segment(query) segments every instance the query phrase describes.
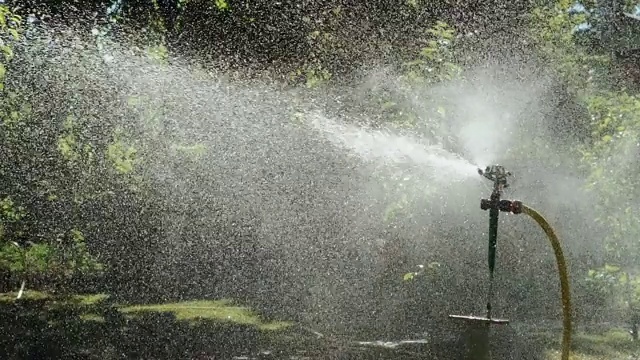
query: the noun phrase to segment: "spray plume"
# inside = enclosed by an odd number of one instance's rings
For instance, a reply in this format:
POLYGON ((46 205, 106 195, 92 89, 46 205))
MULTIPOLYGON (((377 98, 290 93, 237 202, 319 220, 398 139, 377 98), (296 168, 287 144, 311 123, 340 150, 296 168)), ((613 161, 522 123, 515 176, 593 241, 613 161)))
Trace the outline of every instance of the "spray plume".
MULTIPOLYGON (((475 71, 475 79, 410 90, 412 97, 401 96, 397 101, 412 104, 422 118, 433 116, 424 104, 439 98, 450 111, 445 126, 422 136, 362 127, 356 123, 369 115, 333 117, 331 91, 283 89, 258 81, 234 81, 175 59, 162 65, 119 42, 110 42, 97 49, 91 37, 68 30, 33 31, 13 71, 30 91, 41 112, 63 117, 70 110, 88 119, 91 126, 110 124, 131 134, 129 140, 145 161, 141 172, 153 181, 163 199, 163 242, 154 251, 155 281, 161 289, 171 282, 180 284, 169 297, 185 291, 194 296, 235 295, 270 304, 271 311, 340 332, 369 323, 372 317, 385 324, 401 323, 416 316, 407 307, 406 293, 390 294, 407 270, 427 260, 446 264, 436 289, 419 295, 433 300, 422 309, 430 321, 444 311, 472 312, 483 307, 476 295, 482 291, 486 219, 476 203, 486 189, 474 169, 494 162, 505 163, 516 175, 514 196, 528 200, 565 224, 560 231, 574 257, 597 247, 580 239, 593 231, 583 226, 583 219, 593 216, 591 208, 578 206, 591 201, 577 189, 585 180, 569 165, 577 162, 566 148, 549 146, 547 114, 556 111, 544 91, 551 81, 532 74, 524 81, 487 70, 475 71), (383 223, 384 214, 402 196, 409 197, 405 214, 383 223), (233 239, 214 231, 222 221, 235 230, 233 239)), ((531 312, 548 310, 547 303, 555 301, 555 284, 542 269, 552 266, 541 234, 533 235, 535 227, 502 220, 510 238, 501 240, 498 302, 495 307, 511 313, 527 303, 531 312), (539 298, 510 302, 519 291, 519 283, 533 276, 541 289, 539 298), (543 259, 538 263, 527 261, 533 255, 543 259)), ((394 88, 397 77, 377 74, 352 88, 369 92, 381 86, 394 88)), ((353 106, 369 106, 355 96, 353 106)))

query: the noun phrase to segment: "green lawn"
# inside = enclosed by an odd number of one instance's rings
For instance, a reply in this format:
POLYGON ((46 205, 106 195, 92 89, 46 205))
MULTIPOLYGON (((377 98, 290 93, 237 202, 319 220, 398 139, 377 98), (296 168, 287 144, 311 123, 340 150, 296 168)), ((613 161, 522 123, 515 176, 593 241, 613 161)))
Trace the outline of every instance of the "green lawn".
MULTIPOLYGON (((40 350, 54 353, 58 351, 61 357, 89 353, 96 359, 105 358, 107 352, 121 352, 134 359, 141 354, 159 359, 170 358, 180 358, 184 353, 213 352, 220 358, 230 358, 242 353, 276 349, 318 351, 328 345, 303 332, 291 323, 282 321, 268 321, 250 308, 229 300, 203 300, 156 304, 114 304, 108 295, 102 294, 64 296, 54 296, 41 292, 27 291, 21 300, 15 300, 16 293, 0 294, 0 321, 6 333, 16 334, 12 339, 0 339, 0 358, 21 358, 32 355, 47 342, 51 348, 40 350), (226 354, 220 344, 230 347, 226 354), (33 329, 44 329, 39 332, 33 329)), ((640 345, 633 342, 626 330, 604 330, 599 333, 576 333, 573 343, 573 360, 625 360, 638 358, 640 354, 640 345)), ((529 334, 543 348, 547 348, 547 359, 559 359, 560 333, 541 333, 529 334)))
POLYGON ((159 304, 132 304, 116 303, 108 296, 103 294, 56 296, 40 292, 28 291, 17 301, 15 293, 0 294, 0 322, 4 333, 10 333, 12 337, 0 337, 0 359, 23 358, 62 358, 103 359, 117 358, 114 354, 128 358, 140 358, 169 359, 198 357, 204 354, 218 358, 232 358, 236 356, 247 356, 268 349, 292 349, 291 323, 281 321, 269 321, 248 307, 226 300, 209 300, 189 301, 159 304))
POLYGON ((225 300, 202 300, 200 301, 191 301, 175 303, 125 306, 120 307, 120 311, 127 314, 137 314, 143 312, 166 312, 174 314, 178 320, 195 320, 210 319, 222 322, 230 322, 238 324, 254 326, 261 330, 280 330, 290 326, 290 323, 278 321, 266 322, 259 316, 247 307, 234 305, 231 301, 225 300))
MULTIPOLYGON (((248 307, 236 305, 231 300, 204 300, 157 304, 134 305, 120 304, 110 304, 128 317, 137 316, 144 313, 169 313, 174 315, 177 320, 195 321, 200 320, 213 320, 219 322, 225 322, 256 327, 258 329, 266 331, 287 329, 292 323, 281 321, 265 321, 257 314, 248 307)), ((105 320, 95 311, 101 309, 100 304, 105 303, 109 300, 109 296, 105 294, 76 295, 61 297, 56 297, 39 291, 26 291, 20 300, 16 300, 17 293, 8 293, 0 294, 0 303, 9 304, 19 302, 39 301, 44 302, 49 309, 53 309, 72 305, 84 319, 98 321, 105 320)))
MULTIPOLYGON (((630 336, 626 330, 618 329, 613 330, 606 330, 596 333, 583 333, 579 332, 573 336, 572 343, 573 347, 572 356, 572 360, 623 360, 636 359, 640 353, 640 343, 633 342, 630 336)), ((560 335, 540 334, 533 335, 544 343, 548 345, 547 358, 550 360, 560 359, 560 353, 559 349, 560 339, 560 335)))

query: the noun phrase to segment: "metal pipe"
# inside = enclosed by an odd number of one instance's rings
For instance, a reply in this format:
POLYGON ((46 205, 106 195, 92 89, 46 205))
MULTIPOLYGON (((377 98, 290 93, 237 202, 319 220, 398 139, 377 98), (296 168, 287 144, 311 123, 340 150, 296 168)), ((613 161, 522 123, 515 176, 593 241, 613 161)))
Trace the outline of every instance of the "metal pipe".
MULTIPOLYGON (((496 259, 497 239, 499 209, 493 205, 490 210, 489 219, 489 231, 488 254, 489 280, 489 286, 487 304, 486 308, 487 312, 487 318, 491 320, 492 312, 492 308, 491 303, 493 292, 494 275, 496 259)), ((494 191, 490 200, 498 202, 500 197, 500 193, 494 191)))
POLYGON ((487 298, 487 319, 492 319, 492 307, 491 302, 493 294, 494 279, 494 275, 496 260, 497 242, 498 224, 500 209, 500 202, 503 189, 508 187, 507 177, 511 175, 505 168, 499 165, 488 166, 485 170, 478 169, 478 173, 488 179, 492 181, 494 185, 492 193, 488 201, 484 200, 481 201, 481 208, 484 210, 489 210, 489 231, 488 254, 489 282, 489 286, 487 298))

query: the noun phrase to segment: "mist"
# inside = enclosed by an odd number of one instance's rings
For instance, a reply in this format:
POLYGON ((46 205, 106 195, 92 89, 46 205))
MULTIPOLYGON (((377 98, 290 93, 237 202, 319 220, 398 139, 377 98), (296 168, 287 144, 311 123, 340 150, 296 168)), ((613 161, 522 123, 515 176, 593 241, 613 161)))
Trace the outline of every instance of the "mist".
MULTIPOLYGON (((90 35, 62 29, 33 30, 31 42, 19 51, 26 55, 13 65, 22 87, 40 106, 39 112, 60 116, 71 110, 94 126, 112 125, 134 134, 127 140, 143 160, 141 173, 152 179, 162 217, 160 242, 149 248, 154 262, 145 264, 153 275, 147 289, 166 299, 231 296, 248 301, 269 315, 289 317, 325 332, 346 333, 363 332, 371 336, 405 337, 431 324, 445 324, 447 314, 483 313, 485 307, 487 278, 486 258, 488 214, 479 209, 480 198, 489 197, 491 184, 476 173, 476 169, 499 163, 515 174, 504 197, 521 200, 543 212, 558 231, 570 259, 571 273, 579 277, 585 266, 581 259, 597 256, 600 229, 587 220, 597 217, 592 196, 584 189, 587 179, 578 167, 580 139, 556 131, 554 120, 573 110, 557 102, 557 79, 538 64, 512 64, 507 61, 467 70, 464 79, 407 88, 397 72, 386 68, 366 69, 350 83, 313 89, 287 88, 268 81, 236 79, 176 57, 163 64, 130 47, 126 41, 105 41, 99 50, 90 35), (445 127, 414 130, 379 123, 380 113, 369 98, 382 92, 426 121, 437 118, 439 105, 447 109, 445 127), (440 263, 437 276, 417 294, 401 278, 419 264, 440 263), (390 216, 390 209, 400 203, 402 208, 390 216), (215 233, 222 225, 229 233, 215 233)), ((560 312, 559 292, 552 253, 541 230, 524 217, 501 214, 494 305, 497 315, 517 320, 557 316, 560 312), (529 291, 523 296, 523 287, 534 287, 540 291, 529 291)), ((102 250, 107 244, 92 244, 102 250)))

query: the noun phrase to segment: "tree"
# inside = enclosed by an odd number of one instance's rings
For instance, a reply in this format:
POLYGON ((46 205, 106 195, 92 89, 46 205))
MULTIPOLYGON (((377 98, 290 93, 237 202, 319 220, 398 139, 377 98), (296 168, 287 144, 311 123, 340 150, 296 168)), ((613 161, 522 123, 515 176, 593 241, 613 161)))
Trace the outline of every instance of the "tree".
POLYGON ((633 31, 619 34, 608 33, 607 37, 598 42, 584 40, 591 35, 590 28, 608 31, 601 15, 607 13, 596 7, 588 8, 589 12, 576 11, 569 2, 559 2, 551 6, 537 10, 534 15, 539 46, 563 75, 570 82, 572 91, 586 106, 591 129, 589 140, 581 149, 583 165, 590 173, 589 189, 597 195, 599 200, 596 205, 602 215, 596 221, 605 228, 607 234, 601 241, 603 250, 607 255, 602 264, 593 264, 597 269, 590 270, 586 280, 595 286, 591 289, 609 297, 619 306, 623 302, 638 302, 636 273, 640 247, 638 242, 640 214, 636 208, 640 187, 636 175, 640 169, 636 161, 639 150, 635 140, 640 132, 640 119, 639 94, 626 81, 620 82, 614 55, 630 44, 624 37, 635 37, 638 33, 633 31))

